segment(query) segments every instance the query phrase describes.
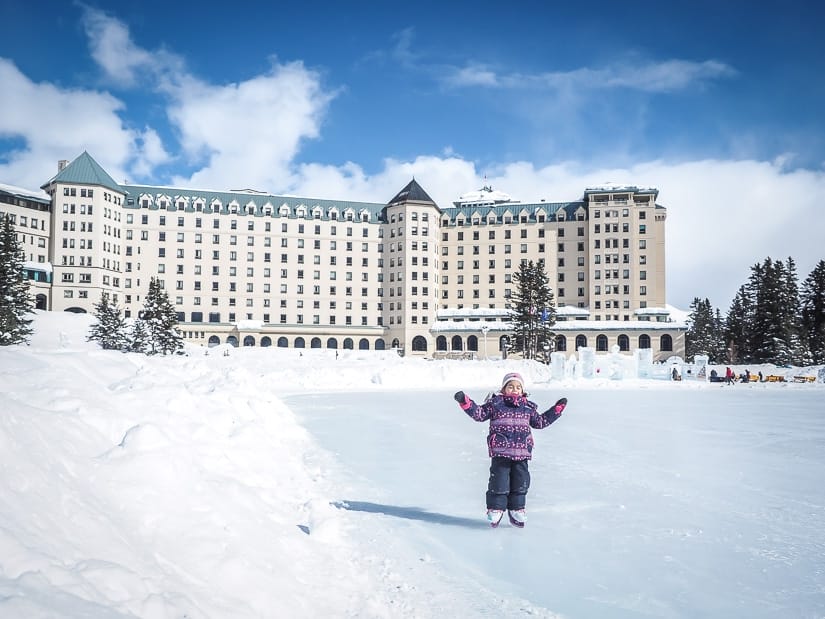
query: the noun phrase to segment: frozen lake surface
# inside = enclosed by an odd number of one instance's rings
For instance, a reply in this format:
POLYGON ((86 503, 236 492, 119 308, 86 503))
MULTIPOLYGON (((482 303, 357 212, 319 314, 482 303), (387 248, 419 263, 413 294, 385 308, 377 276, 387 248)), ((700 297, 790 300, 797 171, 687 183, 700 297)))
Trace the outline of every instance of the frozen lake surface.
MULTIPOLYGON (((361 513, 364 531, 399 532, 425 560, 455 577, 465 578, 506 597, 515 595, 538 607, 570 617, 747 617, 752 618, 825 617, 825 407, 821 389, 773 389, 763 385, 691 388, 672 385, 648 388, 534 390, 530 397, 543 409, 563 394, 571 400, 563 418, 545 430, 536 431, 527 527, 519 531, 505 524, 491 531, 484 518, 488 460, 485 447, 486 425, 471 421, 452 400, 452 391, 426 391, 292 395, 284 400, 320 444, 337 458, 342 507, 361 513)), ((486 394, 466 390, 476 401, 486 394)))

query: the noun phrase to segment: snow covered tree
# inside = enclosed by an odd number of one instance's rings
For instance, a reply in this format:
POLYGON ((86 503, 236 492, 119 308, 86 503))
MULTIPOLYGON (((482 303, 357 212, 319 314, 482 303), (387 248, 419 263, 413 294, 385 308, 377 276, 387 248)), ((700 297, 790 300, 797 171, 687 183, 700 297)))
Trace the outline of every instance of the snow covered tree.
POLYGON ((552 349, 554 342, 552 327, 555 323, 554 295, 549 285, 543 262, 535 263, 531 261, 521 261, 518 271, 512 276, 517 288, 513 297, 513 309, 510 315, 513 332, 510 342, 510 349, 522 353, 524 359, 536 359, 546 341, 552 349))
POLYGON ((177 327, 178 323, 176 311, 170 301, 166 292, 161 287, 160 281, 156 278, 152 277, 150 281, 149 289, 144 301, 143 309, 140 314, 139 319, 143 322, 148 336, 146 352, 151 355, 156 354, 167 354, 174 353, 183 348, 183 337, 177 327))
POLYGON ((784 271, 785 279, 782 288, 784 307, 782 326, 787 349, 789 354, 788 363, 799 366, 811 365, 811 357, 802 324, 798 276, 795 262, 792 257, 788 257, 785 264, 784 271))
POLYGON ((752 302, 748 288, 743 285, 739 289, 733 300, 725 321, 725 328, 724 330, 728 363, 738 363, 747 361, 750 355, 751 313, 752 302))
POLYGON ((825 261, 820 260, 816 266, 803 283, 800 302, 801 312, 801 326, 810 356, 810 363, 804 365, 825 364, 825 261))
POLYGON ((131 352, 147 353, 149 349, 149 335, 145 323, 141 320, 137 318, 132 325, 128 340, 128 347, 131 352))
POLYGON ((0 224, 0 345, 9 345, 27 342, 32 332, 30 325, 32 321, 28 316, 34 308, 29 292, 29 285, 23 271, 22 253, 9 215, 4 215, 0 224))
POLYGON ((784 365, 790 363, 790 351, 786 342, 785 313, 788 300, 783 291, 786 281, 784 266, 781 262, 766 258, 762 265, 754 265, 751 285, 754 295, 753 318, 751 322, 752 336, 752 346, 750 358, 745 361, 759 363, 773 363, 784 365))
POLYGON ((106 350, 121 350, 128 344, 127 326, 119 307, 110 303, 109 294, 102 292, 100 300, 95 306, 94 316, 98 321, 91 326, 87 341, 97 341, 106 350))
POLYGON ((708 299, 702 300, 696 297, 690 307, 691 311, 688 320, 688 329, 686 335, 686 358, 691 359, 697 355, 708 355, 710 363, 718 363, 724 361, 724 338, 722 334, 720 314, 718 310, 714 311, 708 299))
POLYGON ((790 257, 786 263, 767 258, 762 263, 753 265, 748 283, 739 290, 728 314, 725 332, 730 351, 734 353, 729 360, 734 363, 774 363, 782 365, 800 362, 809 357, 799 315, 799 297, 795 262, 790 257))

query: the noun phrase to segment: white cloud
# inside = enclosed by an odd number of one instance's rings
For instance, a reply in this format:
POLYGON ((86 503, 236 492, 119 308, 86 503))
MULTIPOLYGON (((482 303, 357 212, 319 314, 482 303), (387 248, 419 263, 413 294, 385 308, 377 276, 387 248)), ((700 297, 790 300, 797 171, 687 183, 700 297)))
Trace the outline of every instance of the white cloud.
POLYGON ((157 166, 170 162, 173 159, 163 146, 161 138, 155 130, 147 126, 139 137, 140 149, 131 167, 132 171, 139 177, 150 177, 157 166))
POLYGON ((122 171, 135 147, 136 133, 125 127, 119 116, 123 109, 123 103, 108 93, 89 90, 62 88, 46 83, 35 83, 21 73, 11 61, 0 58, 0 79, 4 92, 0 100, 0 136, 9 137, 20 141, 21 147, 7 153, 5 163, 0 163, 0 179, 22 187, 36 188, 57 173, 57 160, 72 159, 87 149, 117 180, 124 175, 122 171))
POLYGON ((452 88, 483 87, 518 90, 554 90, 559 91, 582 90, 599 90, 623 88, 649 92, 670 92, 692 88, 710 80, 733 77, 737 73, 732 67, 714 60, 699 62, 672 59, 663 61, 640 63, 626 62, 596 69, 586 67, 568 71, 544 72, 534 74, 498 72, 483 64, 471 63, 464 67, 442 67, 440 79, 444 85, 452 88))
MULTIPOLYGON (((325 91, 316 72, 307 69, 301 62, 279 63, 273 59, 269 72, 235 83, 213 84, 189 73, 179 57, 164 50, 148 51, 135 45, 125 24, 94 9, 86 9, 84 20, 92 56, 108 76, 121 84, 152 90, 158 94, 174 133, 178 139, 184 167, 193 171, 189 174, 178 174, 171 179, 173 184, 225 189, 234 186, 265 188, 283 186, 290 182, 290 164, 304 140, 317 137, 328 105, 337 93, 325 91)), ((157 131, 149 129, 142 136, 143 151, 139 152, 132 170, 137 176, 151 177, 155 165, 167 163, 170 159, 157 131)))
POLYGON ((120 84, 127 86, 136 85, 140 71, 152 68, 157 62, 153 55, 135 45, 132 40, 128 27, 120 21, 98 10, 84 7, 82 20, 90 46, 90 51, 93 58, 104 71, 109 78, 120 84))
POLYGON ((168 111, 170 119, 179 131, 181 147, 190 161, 202 161, 202 166, 188 178, 177 178, 175 182, 205 186, 226 186, 225 179, 247 187, 268 188, 289 183, 291 161, 296 155, 303 140, 318 137, 324 113, 333 95, 322 89, 318 75, 308 70, 299 62, 285 64, 274 64, 269 73, 236 84, 212 85, 189 78, 181 88, 170 88, 171 103, 168 111))

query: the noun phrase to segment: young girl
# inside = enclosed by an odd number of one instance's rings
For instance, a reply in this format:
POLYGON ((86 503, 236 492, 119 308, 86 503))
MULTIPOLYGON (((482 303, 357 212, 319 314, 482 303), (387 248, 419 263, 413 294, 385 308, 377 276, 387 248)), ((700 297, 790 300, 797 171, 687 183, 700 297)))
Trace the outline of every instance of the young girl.
POLYGON ((526 520, 525 508, 526 496, 530 483, 528 466, 534 442, 530 428, 543 429, 559 418, 567 403, 567 398, 561 398, 548 410, 540 414, 535 403, 527 399, 521 374, 509 372, 503 379, 501 390, 487 399, 484 404, 478 405, 460 390, 453 396, 464 411, 475 421, 490 421, 487 443, 491 462, 488 489, 486 494, 487 516, 492 527, 498 526, 506 509, 511 524, 517 527, 524 527, 526 520))

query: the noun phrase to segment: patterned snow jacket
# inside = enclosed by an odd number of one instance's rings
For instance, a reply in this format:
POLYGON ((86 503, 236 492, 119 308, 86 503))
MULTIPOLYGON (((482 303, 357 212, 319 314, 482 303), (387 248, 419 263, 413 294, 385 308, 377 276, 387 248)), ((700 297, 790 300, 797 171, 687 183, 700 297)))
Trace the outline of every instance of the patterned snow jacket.
POLYGON ((487 399, 481 406, 469 399, 461 408, 474 420, 480 422, 490 420, 490 425, 487 440, 490 457, 502 457, 514 460, 530 460, 534 442, 530 428, 541 429, 547 427, 559 417, 552 408, 541 414, 537 412, 537 405, 523 396, 506 396, 498 392, 487 399))

